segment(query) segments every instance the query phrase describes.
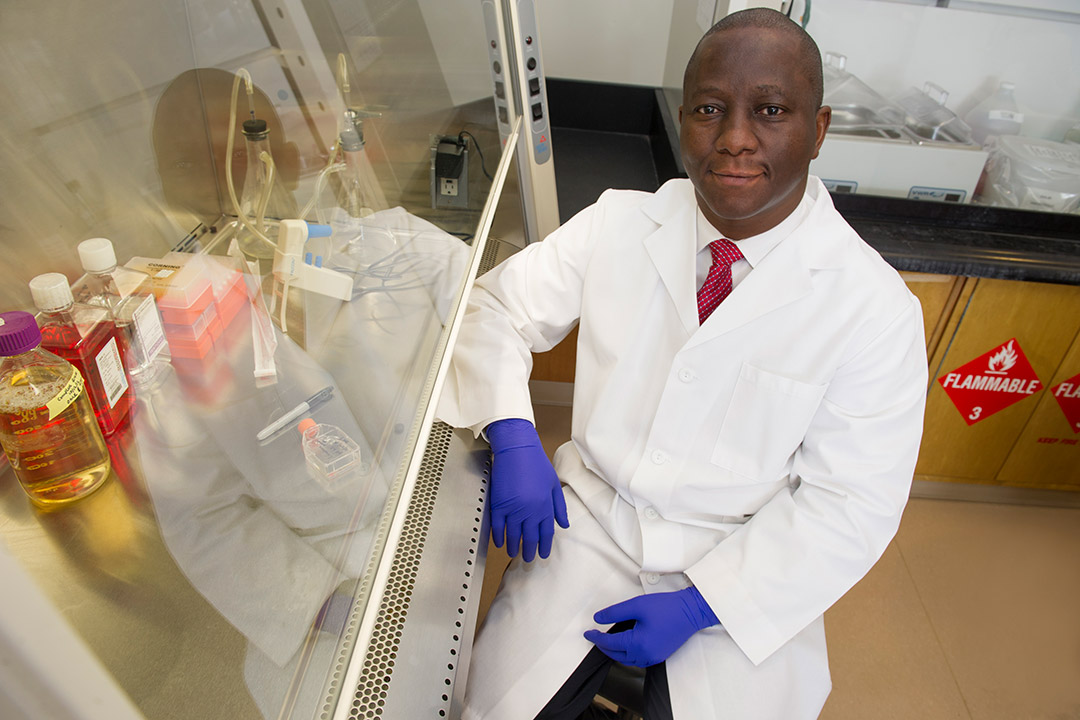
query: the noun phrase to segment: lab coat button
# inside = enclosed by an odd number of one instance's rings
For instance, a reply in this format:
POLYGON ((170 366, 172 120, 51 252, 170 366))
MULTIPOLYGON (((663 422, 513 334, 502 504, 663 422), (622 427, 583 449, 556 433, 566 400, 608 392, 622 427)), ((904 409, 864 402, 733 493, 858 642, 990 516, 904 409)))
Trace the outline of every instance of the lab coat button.
POLYGON ((696 376, 694 372, 688 368, 684 368, 679 371, 678 376, 681 381, 685 383, 690 383, 694 381, 696 376))
POLYGON ((649 507, 644 510, 644 514, 647 519, 653 520, 659 518, 659 513, 653 507, 649 507))
POLYGON ((647 573, 645 578, 647 583, 651 585, 657 585, 660 581, 660 575, 657 573, 647 573))
POLYGON ((651 459, 654 464, 661 465, 668 461, 667 454, 660 450, 655 450, 651 455, 651 459))

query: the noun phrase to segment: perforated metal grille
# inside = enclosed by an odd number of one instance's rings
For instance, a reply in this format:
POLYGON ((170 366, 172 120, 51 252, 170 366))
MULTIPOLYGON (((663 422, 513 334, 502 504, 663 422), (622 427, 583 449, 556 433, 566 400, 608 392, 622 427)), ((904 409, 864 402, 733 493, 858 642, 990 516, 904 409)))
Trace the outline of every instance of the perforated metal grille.
MULTIPOLYGON (((452 428, 438 421, 433 426, 405 518, 405 524, 395 551, 385 591, 380 601, 377 618, 354 697, 349 717, 358 720, 381 720, 398 654, 402 635, 414 593, 415 585, 452 435, 452 428)), ((445 646, 447 669, 441 703, 434 701, 439 718, 447 717, 449 713, 451 688, 453 684, 459 650, 462 624, 460 619, 453 630, 448 632, 445 646)), ((475 541, 470 550, 458 610, 459 616, 464 616, 470 588, 476 548, 475 541)), ((481 487, 477 503, 475 534, 479 533, 486 487, 481 487)))
MULTIPOLYGON (((335 660, 334 668, 331 672, 323 695, 324 699, 320 714, 320 720, 331 720, 335 708, 334 703, 342 691, 341 684, 350 656, 355 644, 357 631, 361 620, 364 602, 358 601, 353 604, 353 608, 349 616, 335 660)), ((357 598, 362 599, 367 597, 371 590, 371 585, 377 564, 374 556, 358 587, 357 598)), ((379 544, 384 544, 392 516, 384 513, 376 531, 379 544)))
POLYGON ((496 238, 489 236, 486 241, 477 272, 478 278, 496 265, 500 241, 496 238))
MULTIPOLYGON (((437 421, 432 427, 405 518, 405 524, 395 552, 386 588, 380 602, 377 619, 350 710, 349 720, 382 720, 390 685, 432 515, 453 432, 452 427, 437 421)), ((355 607, 330 678, 320 720, 328 720, 332 717, 342 678, 349 663, 361 618, 359 607, 355 607)), ((476 497, 475 520, 457 611, 459 619, 465 615, 476 564, 478 541, 485 501, 486 481, 476 497)), ((458 619, 452 632, 448 633, 446 675, 443 681, 444 691, 437 706, 437 717, 444 718, 449 712, 462 635, 462 620, 458 619)), ((497 238, 488 237, 478 267, 477 277, 496 266, 501 242, 497 238)), ((370 591, 377 564, 375 558, 361 582, 361 597, 370 591)), ((378 540, 385 541, 392 519, 393 513, 384 513, 377 531, 378 540)), ((437 368, 433 367, 424 386, 424 398, 430 398, 437 368)), ((400 491, 404 476, 399 474, 392 487, 395 494, 400 491)), ((449 336, 445 331, 439 341, 441 355, 449 336)), ((414 426, 410 433, 410 445, 415 443, 418 427, 414 426)))

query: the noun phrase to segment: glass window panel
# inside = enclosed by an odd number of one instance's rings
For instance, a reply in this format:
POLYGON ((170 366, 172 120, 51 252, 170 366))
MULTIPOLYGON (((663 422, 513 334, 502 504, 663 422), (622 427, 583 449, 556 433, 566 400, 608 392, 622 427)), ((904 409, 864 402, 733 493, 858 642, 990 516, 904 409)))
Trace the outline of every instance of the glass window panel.
POLYGON ((0 270, 2 309, 32 309, 27 282, 40 272, 64 272, 73 283, 83 274, 75 247, 90 236, 111 238, 120 264, 143 257, 210 281, 207 309, 165 318, 171 354, 154 380, 132 381, 137 401, 130 425, 110 438, 114 476, 98 493, 50 513, 32 507, 8 470, 0 492, 0 535, 147 717, 316 717, 336 691, 369 587, 420 431, 450 321, 460 300, 501 149, 479 2, 424 0, 182 0, 61 3, 48 0, 0 9, 0 91, 9 103, 0 124, 0 240, 10 257, 0 270), (330 227, 330 237, 310 237, 273 269, 285 219, 301 217, 330 227), (257 167, 274 172, 261 223, 257 204, 244 208, 245 187, 257 167), (332 390, 263 441, 255 434, 327 387, 332 390), (267 124, 266 144, 240 128, 252 115, 267 124), (321 431, 306 447, 296 424, 309 415, 321 431), (235 79, 243 71, 251 77, 252 95, 238 85, 235 123, 230 128, 235 79), (433 191, 433 166, 458 180, 433 191), (268 146, 272 167, 257 153, 268 146))

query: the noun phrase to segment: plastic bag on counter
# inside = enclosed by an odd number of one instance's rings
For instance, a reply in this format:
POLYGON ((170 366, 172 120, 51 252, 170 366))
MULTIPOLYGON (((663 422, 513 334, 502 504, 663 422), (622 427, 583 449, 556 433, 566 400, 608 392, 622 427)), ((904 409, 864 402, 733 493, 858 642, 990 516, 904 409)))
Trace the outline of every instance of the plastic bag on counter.
POLYGON ((1080 212, 1080 147, 1043 139, 1007 135, 990 137, 986 145, 989 155, 980 189, 975 198, 976 202, 1005 207, 1065 213, 1080 212))

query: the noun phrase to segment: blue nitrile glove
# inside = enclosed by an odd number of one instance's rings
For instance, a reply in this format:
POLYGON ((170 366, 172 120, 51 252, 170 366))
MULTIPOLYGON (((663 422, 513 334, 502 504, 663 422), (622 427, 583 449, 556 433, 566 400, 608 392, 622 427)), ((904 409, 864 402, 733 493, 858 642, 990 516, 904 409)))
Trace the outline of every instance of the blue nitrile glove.
POLYGON ((634 627, 621 632, 609 633, 594 629, 585 632, 584 636, 610 658, 627 665, 646 667, 665 661, 696 632, 720 622, 695 587, 691 586, 678 591, 641 595, 605 608, 594 615, 594 620, 602 625, 632 620, 636 621, 634 627))
POLYGON ((345 627, 352 609, 353 595, 340 590, 334 592, 324 603, 317 615, 313 624, 321 631, 337 636, 341 634, 345 627))
POLYGON ((505 532, 508 556, 515 557, 520 543, 524 562, 533 561, 538 548, 541 558, 549 557, 554 535, 554 521, 564 528, 569 528, 566 505, 560 482, 548 458, 532 423, 523 419, 504 419, 492 423, 485 428, 493 456, 490 489, 491 534, 496 547, 502 547, 505 532))

